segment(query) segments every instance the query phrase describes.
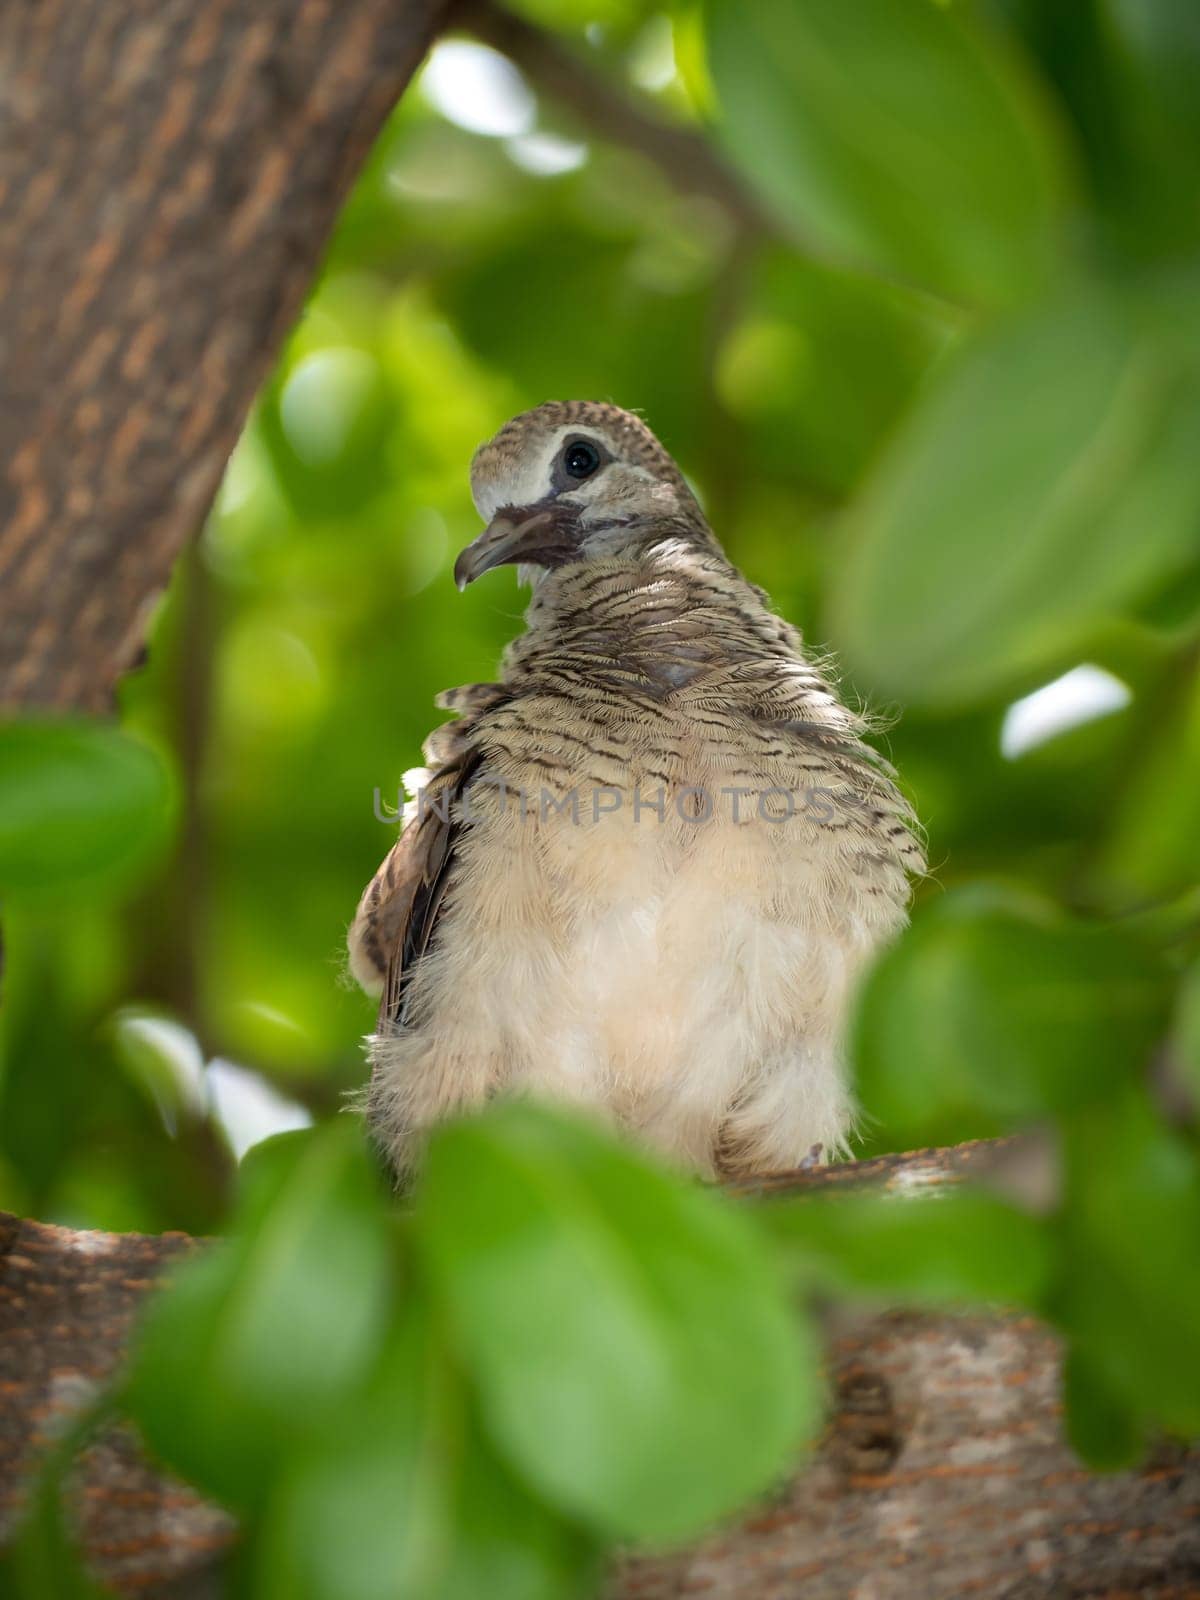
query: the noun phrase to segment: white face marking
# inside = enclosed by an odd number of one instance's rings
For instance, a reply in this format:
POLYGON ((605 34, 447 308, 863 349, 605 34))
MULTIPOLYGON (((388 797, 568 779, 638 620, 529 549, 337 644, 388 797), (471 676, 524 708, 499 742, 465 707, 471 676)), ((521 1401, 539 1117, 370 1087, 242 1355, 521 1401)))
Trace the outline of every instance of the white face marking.
POLYGON ((563 441, 568 435, 580 433, 579 426, 563 426, 544 438, 538 451, 524 450, 517 461, 506 471, 492 475, 483 481, 472 481, 472 494, 477 511, 485 522, 490 522, 501 507, 535 505, 547 497, 553 486, 553 467, 563 441))

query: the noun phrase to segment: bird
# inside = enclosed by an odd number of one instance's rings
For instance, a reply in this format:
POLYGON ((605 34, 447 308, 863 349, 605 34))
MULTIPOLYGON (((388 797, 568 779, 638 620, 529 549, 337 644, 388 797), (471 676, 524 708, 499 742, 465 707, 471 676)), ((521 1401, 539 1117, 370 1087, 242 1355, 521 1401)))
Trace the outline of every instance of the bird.
POLYGON ((891 764, 868 743, 868 718, 839 698, 828 664, 727 559, 681 469, 639 416, 606 402, 549 402, 515 416, 473 455, 472 497, 485 527, 455 562, 459 589, 510 563, 532 590, 523 632, 506 648, 496 680, 446 691, 435 703, 456 715, 427 739, 400 836, 364 892, 348 934, 350 971, 380 1003, 364 1103, 370 1132, 400 1181, 416 1173, 431 1129, 502 1094, 566 1103, 606 1122, 677 1167, 711 1180, 728 1180, 843 1156, 858 1117, 845 1063, 847 1010, 865 964, 905 924, 913 882, 925 870, 919 825, 891 764))

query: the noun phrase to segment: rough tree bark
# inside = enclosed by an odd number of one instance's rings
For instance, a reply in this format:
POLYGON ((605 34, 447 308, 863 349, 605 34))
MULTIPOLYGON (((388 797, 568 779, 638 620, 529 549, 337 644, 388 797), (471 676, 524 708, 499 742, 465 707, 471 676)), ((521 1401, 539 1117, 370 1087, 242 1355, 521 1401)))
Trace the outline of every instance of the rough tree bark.
MULTIPOLYGON (((438 0, 42 0, 0 8, 0 215, 6 247, 0 277, 0 705, 103 709, 140 643, 145 617, 182 545, 200 524, 250 402, 300 304, 349 181, 445 10, 438 0)), ((831 1421, 807 1469, 767 1507, 683 1555, 626 1562, 613 1583, 622 1600, 706 1593, 728 1599, 934 1600, 978 1594, 1017 1600, 1200 1596, 1200 1454, 1166 1448, 1144 1469, 1101 1479, 1082 1472, 1060 1436, 1056 1341, 1044 1327, 998 1314, 951 1317, 883 1311, 831 1329, 831 1421)), ((184 1238, 83 1234, 0 1215, 0 1521, 11 1520, 40 1447, 119 1365, 137 1305, 165 1265, 195 1244, 184 1238)), ((74 1507, 92 1566, 122 1593, 196 1599, 218 1593, 220 1561, 234 1534, 228 1518, 146 1464, 130 1435, 115 1429, 88 1450, 74 1488, 74 1507)), ((701 186, 750 230, 761 220, 687 134, 642 125, 601 86, 581 95, 565 52, 477 1, 457 14, 517 56, 550 92, 565 92, 608 137, 631 136, 684 185, 701 186)), ((969 1147, 796 1176, 759 1188, 952 1182, 979 1154, 969 1147)))
POLYGON ((0 618, 0 704, 107 709, 114 681, 140 646, 148 611, 180 550, 205 515, 248 408, 311 282, 340 202, 381 124, 414 71, 444 7, 441 0, 78 0, 42 0, 0 7, 0 236, 0 618))
MULTIPOLYGON (((839 1319, 830 1327, 830 1420, 810 1462, 770 1503, 682 1555, 627 1560, 614 1576, 610 1600, 667 1600, 700 1593, 738 1600, 955 1600, 974 1594, 1016 1600, 1177 1600, 1200 1594, 1200 1451, 1164 1446, 1139 1470, 1101 1477, 1083 1470, 1062 1437, 1058 1392, 1059 1350, 1053 1334, 1031 1319, 976 1312, 959 1316, 882 1310, 839 1319)), ((83 1234, 0 1216, 0 1527, 17 1512, 21 1489, 42 1446, 117 1368, 138 1303, 163 1267, 196 1245, 186 1238, 83 1234)), ((111 1429, 84 1456, 72 1502, 91 1567, 121 1595, 218 1595, 221 1559, 236 1535, 229 1518, 147 1464, 129 1432, 111 1429)), ((779 1177, 757 1187, 772 1192, 824 1190, 867 1181, 898 1193, 955 1182, 990 1160, 990 1146, 965 1146, 779 1177)))

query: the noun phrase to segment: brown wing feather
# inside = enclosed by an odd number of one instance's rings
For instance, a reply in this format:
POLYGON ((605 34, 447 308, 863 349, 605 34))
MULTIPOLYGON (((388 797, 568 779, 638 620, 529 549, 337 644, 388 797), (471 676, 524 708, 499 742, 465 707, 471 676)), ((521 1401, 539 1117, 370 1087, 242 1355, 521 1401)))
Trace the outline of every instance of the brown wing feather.
POLYGON ((420 816, 409 823, 364 892, 348 940, 352 971, 366 989, 381 993, 379 1029, 398 1028, 404 1021, 405 988, 413 966, 430 944, 451 875, 456 842, 464 826, 457 803, 482 758, 478 747, 470 746, 435 773, 426 789, 420 816))
POLYGON ((430 893, 436 881, 445 882, 454 826, 448 807, 467 782, 464 766, 474 770, 479 717, 511 697, 504 685, 484 681, 441 692, 435 699, 440 708, 457 713, 456 719, 434 730, 424 744, 424 756, 431 775, 420 816, 410 821, 364 891, 348 936, 349 966, 354 977, 368 993, 379 997, 387 987, 389 971, 398 960, 407 968, 406 943, 411 925, 428 929, 420 947, 425 948, 441 898, 430 893))

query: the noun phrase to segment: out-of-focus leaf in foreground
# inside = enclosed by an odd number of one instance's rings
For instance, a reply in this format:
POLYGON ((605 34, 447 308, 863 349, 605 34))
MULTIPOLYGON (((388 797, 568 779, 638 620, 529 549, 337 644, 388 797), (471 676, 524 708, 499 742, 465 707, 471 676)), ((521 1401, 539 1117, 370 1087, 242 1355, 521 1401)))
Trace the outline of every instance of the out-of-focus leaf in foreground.
MULTIPOLYGON (((1193 1144, 1160 1121, 1143 1092, 1133 1089, 1092 1106, 1072 1120, 1065 1141, 1067 1184, 1061 1276, 1053 1307, 1112 1406, 1121 1403, 1134 1415, 1193 1437, 1200 1432, 1200 1382, 1197 1375, 1196 1331, 1200 1326, 1200 1277, 1195 1268, 1200 1239, 1200 1164, 1193 1144)), ((1072 1428, 1078 1443, 1086 1440, 1086 1425, 1072 1428)))
POLYGON ((1200 62, 1200 11, 1177 0, 1083 0, 1077 4, 1046 4, 1044 0, 982 0, 1002 28, 1014 30, 1042 70, 1066 117, 1085 180, 1087 202, 1074 217, 1105 255, 1135 261, 1182 259, 1200 242, 1200 208, 1195 203, 1195 172, 1200 150, 1200 102, 1195 91, 1200 62))
POLYGON ((1137 941, 1114 927, 1073 922, 1038 902, 985 889, 949 893, 920 911, 911 927, 875 966, 863 990, 856 1019, 853 1048, 861 1097, 869 1116, 881 1119, 899 1146, 991 1135, 1034 1118, 1087 1104, 1121 1089, 1143 1066, 1165 1023, 1170 991, 1160 964, 1137 941))
POLYGON ((817 1389, 813 1346, 748 1218, 683 1178, 673 1177, 589 1126, 516 1102, 440 1133, 432 1143, 417 1223, 418 1238, 480 1390, 485 1421, 501 1453, 548 1499, 610 1536, 670 1539, 697 1531, 768 1486, 817 1423, 817 1389))
MULTIPOLYGON (((1112 808, 1111 824, 1096 869, 1108 893, 1119 905, 1138 904, 1190 891, 1200 879, 1200 658, 1194 649, 1175 683, 1162 684, 1154 722, 1112 808)), ((1195 539, 1200 552, 1200 524, 1195 539)))
POLYGON ((1082 287, 988 332, 952 358, 902 431, 850 515, 830 592, 830 632, 860 685, 930 708, 957 708, 1027 681, 1038 671, 1067 664, 1111 615, 1146 598, 1194 559, 1200 525, 1200 478, 1195 469, 1195 441, 1200 431, 1200 372, 1183 339, 1117 295, 1082 287))
POLYGON ((798 236, 835 258, 876 269, 967 302, 1003 303, 1019 296, 1042 277, 1052 253, 1054 220, 1060 183, 1056 144, 1034 90, 1015 60, 952 8, 912 0, 708 0, 709 62, 721 104, 724 141, 743 172, 798 236))
POLYGON ((136 1342, 128 1395, 129 1409, 156 1453, 198 1485, 236 1507, 256 1504, 279 1460, 326 1424, 377 1357, 391 1284, 392 1231, 358 1126, 342 1118, 310 1134, 280 1136, 281 1154, 267 1148, 250 1168, 248 1193, 234 1235, 180 1267, 163 1293, 152 1299, 136 1342))
POLYGON ((1071 1347, 1064 1360, 1062 1384, 1068 1437, 1076 1451, 1095 1470, 1117 1470, 1133 1465, 1140 1455, 1145 1443, 1144 1431, 1129 1408, 1098 1375, 1085 1355, 1076 1347, 1071 1347))
POLYGON ((566 1600, 590 1591, 596 1565, 594 1545, 536 1501, 495 1457, 470 1414, 467 1395, 427 1317, 414 1305, 391 1335, 378 1371, 345 1408, 336 1436, 288 1461, 271 1497, 247 1567, 247 1592, 257 1600, 390 1600, 408 1594, 436 1600, 566 1600))
POLYGON ((0 724, 0 890, 11 892, 81 889, 96 892, 107 881, 126 883, 165 843, 171 815, 172 787, 165 765, 149 747, 114 727, 98 722, 28 719, 0 724))
POLYGON ((6 1530, 5 1546, 0 1552, 0 1593, 8 1600, 106 1600, 110 1592, 99 1587, 86 1572, 65 1504, 64 1489, 75 1455, 107 1417, 112 1404, 107 1392, 72 1418, 42 1457, 33 1483, 28 1487, 15 1524, 6 1530))
POLYGON ((869 1194, 801 1197, 765 1204, 758 1214, 763 1225, 784 1248, 798 1280, 806 1286, 921 1304, 964 1304, 972 1301, 1011 1306, 1036 1306, 1046 1289, 1051 1268, 1051 1247, 1044 1224, 995 1196, 976 1190, 941 1191, 930 1197, 869 1194))

